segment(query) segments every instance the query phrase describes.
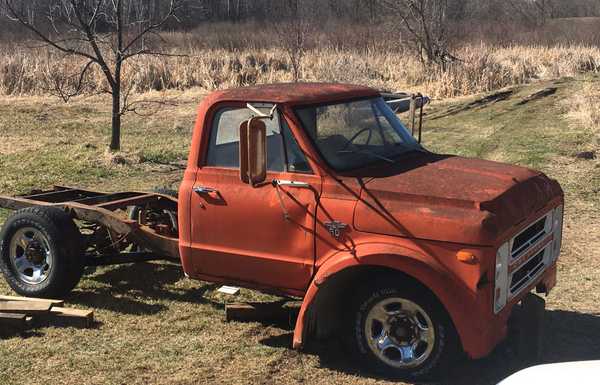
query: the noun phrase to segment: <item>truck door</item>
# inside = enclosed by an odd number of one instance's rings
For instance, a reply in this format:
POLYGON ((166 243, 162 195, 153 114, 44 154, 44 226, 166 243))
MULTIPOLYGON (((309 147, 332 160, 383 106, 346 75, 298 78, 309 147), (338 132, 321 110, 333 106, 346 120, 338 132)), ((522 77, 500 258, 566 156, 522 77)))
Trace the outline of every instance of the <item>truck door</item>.
MULTIPOLYGON (((267 181, 284 180, 308 184, 311 188, 298 188, 268 183, 260 187, 253 187, 241 181, 239 173, 239 125, 253 115, 244 105, 218 109, 213 118, 206 153, 197 174, 191 200, 192 246, 195 273, 202 275, 221 278, 225 281, 251 284, 257 287, 269 287, 281 289, 304 290, 309 284, 313 271, 315 247, 314 234, 316 201, 315 194, 320 194, 322 178, 312 173, 285 120, 278 112, 272 120, 267 120, 267 156, 268 172, 267 181)), ((268 111, 272 106, 262 105, 268 111)))

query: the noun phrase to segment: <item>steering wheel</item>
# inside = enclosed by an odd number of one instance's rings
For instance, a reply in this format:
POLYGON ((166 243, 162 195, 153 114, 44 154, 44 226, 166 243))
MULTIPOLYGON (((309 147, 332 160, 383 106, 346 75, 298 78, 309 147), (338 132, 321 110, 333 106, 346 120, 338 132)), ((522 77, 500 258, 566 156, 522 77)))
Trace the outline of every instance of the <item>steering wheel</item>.
POLYGON ((337 151, 339 152, 337 153, 346 151, 347 149, 350 145, 354 145, 354 141, 363 133, 367 131, 369 132, 365 145, 369 144, 371 140, 373 131, 373 128, 369 127, 360 130, 355 134, 351 137, 341 150, 337 151))

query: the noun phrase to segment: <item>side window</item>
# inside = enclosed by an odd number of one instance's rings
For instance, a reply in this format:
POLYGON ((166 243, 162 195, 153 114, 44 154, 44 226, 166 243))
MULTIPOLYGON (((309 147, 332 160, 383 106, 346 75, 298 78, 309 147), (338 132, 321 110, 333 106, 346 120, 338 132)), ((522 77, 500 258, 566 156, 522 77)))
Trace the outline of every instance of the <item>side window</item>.
MULTIPOLYGON (((252 112, 245 108, 226 108, 221 110, 216 114, 212 125, 212 129, 207 156, 207 165, 215 167, 239 168, 239 128, 241 123, 247 120, 252 116, 252 112)), ((286 162, 289 161, 288 171, 310 172, 310 168, 284 120, 277 113, 272 120, 265 120, 267 131, 267 170, 277 172, 282 172, 286 170, 286 162)))
POLYGON ((287 157, 288 171, 292 172, 309 173, 313 173, 304 154, 301 150, 289 127, 284 119, 282 119, 282 135, 284 140, 287 157))
POLYGON ((243 109, 222 109, 216 114, 212 125, 212 129, 207 156, 207 166, 234 168, 239 168, 239 125, 250 117, 250 111, 243 109))

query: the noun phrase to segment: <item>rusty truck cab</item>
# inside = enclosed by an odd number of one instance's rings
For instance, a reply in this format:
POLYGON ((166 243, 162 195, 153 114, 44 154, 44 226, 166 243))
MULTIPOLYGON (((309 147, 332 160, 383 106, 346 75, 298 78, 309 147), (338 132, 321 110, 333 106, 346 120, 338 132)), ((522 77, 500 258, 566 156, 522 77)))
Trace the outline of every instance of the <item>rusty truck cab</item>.
POLYGON ((301 347, 310 335, 330 334, 338 329, 345 306, 357 287, 388 278, 426 292, 447 316, 463 348, 473 359, 487 355, 506 335, 511 308, 534 288, 547 293, 554 286, 561 234, 563 194, 558 184, 537 171, 493 162, 434 154, 417 144, 393 160, 377 154, 372 161, 358 168, 341 169, 326 153, 331 146, 317 144, 314 119, 319 112, 324 120, 325 107, 365 102, 369 108, 376 108, 380 94, 370 88, 346 85, 302 83, 260 86, 215 92, 204 99, 200 106, 185 177, 179 191, 180 254, 185 273, 193 278, 235 284, 278 294, 304 297, 294 336, 294 347, 301 347), (248 105, 265 112, 275 107, 274 115, 266 120, 266 174, 260 184, 252 184, 240 178, 239 126, 256 115, 248 105))

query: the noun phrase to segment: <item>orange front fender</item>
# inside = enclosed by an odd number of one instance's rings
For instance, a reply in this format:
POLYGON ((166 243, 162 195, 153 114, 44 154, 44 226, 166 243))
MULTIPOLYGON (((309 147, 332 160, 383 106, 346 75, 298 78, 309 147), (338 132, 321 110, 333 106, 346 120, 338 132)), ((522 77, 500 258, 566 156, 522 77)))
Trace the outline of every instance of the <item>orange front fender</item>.
POLYGON ((487 332, 482 317, 484 311, 474 319, 474 313, 485 309, 480 305, 486 301, 485 296, 479 296, 468 289, 466 284, 446 269, 434 258, 414 249, 386 243, 368 243, 356 246, 356 255, 347 252, 339 252, 330 257, 320 266, 307 291, 296 322, 293 341, 293 347, 297 349, 302 348, 305 342, 305 316, 317 294, 321 285, 337 273, 354 266, 373 266, 389 268, 396 270, 412 277, 430 289, 447 311, 455 326, 465 349, 472 357, 482 356, 488 353, 491 347, 481 345, 481 336, 487 332))

